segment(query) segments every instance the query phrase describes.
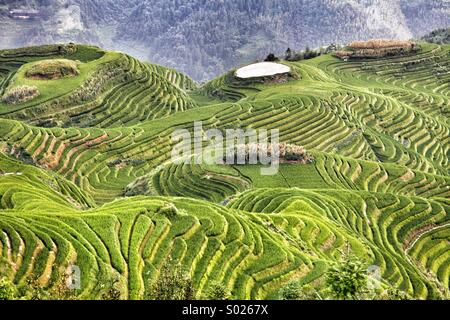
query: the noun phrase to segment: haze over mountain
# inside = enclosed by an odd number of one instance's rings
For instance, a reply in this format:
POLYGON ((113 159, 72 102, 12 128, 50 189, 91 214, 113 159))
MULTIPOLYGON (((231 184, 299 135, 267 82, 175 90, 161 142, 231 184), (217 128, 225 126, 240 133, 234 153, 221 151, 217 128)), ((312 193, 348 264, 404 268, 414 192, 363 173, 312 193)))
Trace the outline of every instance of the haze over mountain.
POLYGON ((177 0, 0 0, 0 48, 4 48, 65 41, 84 42, 126 52, 143 59, 175 68, 200 81, 213 78, 236 66, 262 57, 270 51, 281 52, 288 47, 303 49, 307 46, 315 47, 332 43, 344 43, 357 39, 382 38, 393 38, 406 39, 419 37, 435 29, 447 27, 450 20, 450 1, 406 0, 321 0, 314 1, 298 0, 233 0, 229 1, 177 0), (35 19, 20 19, 9 14, 12 9, 36 9, 40 12, 35 19))

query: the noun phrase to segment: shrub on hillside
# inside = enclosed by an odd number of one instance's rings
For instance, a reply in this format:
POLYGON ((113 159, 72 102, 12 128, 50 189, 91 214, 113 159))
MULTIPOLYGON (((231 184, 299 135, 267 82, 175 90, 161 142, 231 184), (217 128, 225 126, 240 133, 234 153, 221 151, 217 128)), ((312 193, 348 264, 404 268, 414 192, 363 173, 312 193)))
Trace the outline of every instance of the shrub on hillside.
POLYGON ((349 299, 353 300, 357 300, 367 292, 367 270, 362 262, 353 257, 345 256, 341 261, 330 268, 326 274, 326 282, 329 290, 334 298, 345 300, 349 299))
POLYGON ((320 298, 320 296, 312 286, 308 285, 301 286, 297 281, 291 281, 280 289, 279 296, 281 300, 314 300, 320 298))
POLYGON ((12 104, 14 105, 26 102, 31 100, 39 96, 41 94, 40 93, 37 87, 33 86, 22 85, 24 86, 20 86, 13 88, 6 92, 2 98, 2 101, 7 104, 12 104))
POLYGON ((104 281, 102 281, 103 292, 101 294, 101 300, 112 301, 120 300, 122 295, 122 293, 120 289, 120 281, 117 277, 112 279, 107 279, 104 281))
POLYGON ((216 301, 221 300, 227 300, 230 298, 231 294, 227 286, 220 282, 216 281, 212 282, 209 288, 206 293, 205 298, 208 300, 212 300, 216 301))
POLYGON ((285 53, 285 60, 289 61, 293 58, 294 52, 291 48, 288 48, 285 53))
POLYGON ((315 58, 321 55, 322 54, 321 50, 311 50, 308 46, 304 51, 294 54, 290 61, 296 61, 307 60, 315 58))
POLYGON ((79 75, 78 66, 80 62, 71 60, 63 59, 53 59, 51 60, 46 60, 40 61, 34 64, 25 74, 27 78, 51 80, 65 78, 63 77, 75 76, 79 75))
POLYGON ((287 152, 285 155, 284 159, 287 161, 299 161, 303 159, 303 156, 300 154, 291 152, 287 152))
POLYGON ((279 58, 274 55, 276 54, 270 53, 266 58, 264 61, 267 62, 276 62, 280 60, 279 58))
POLYGON ((34 301, 49 300, 49 292, 44 289, 39 283, 39 280, 35 278, 31 278, 33 279, 27 279, 26 283, 19 289, 19 294, 22 300, 23 299, 32 300, 34 301))
POLYGON ((283 300, 300 300, 301 296, 301 294, 300 287, 298 283, 294 281, 292 281, 287 284, 281 288, 280 293, 280 299, 283 300))
POLYGON ((376 298, 380 300, 403 300, 403 301, 412 299, 408 296, 408 294, 403 291, 399 290, 395 288, 389 288, 383 292, 378 296, 376 298))
POLYGON ((173 203, 168 203, 158 209, 157 212, 159 214, 164 216, 169 219, 171 219, 184 214, 183 213, 183 212, 176 207, 173 203))
POLYGON ((5 278, 1 278, 0 281, 0 300, 14 300, 16 297, 16 290, 14 285, 12 282, 5 278))
POLYGON ((67 287, 67 283, 68 275, 63 274, 59 279, 49 287, 43 287, 37 278, 28 279, 25 285, 21 286, 19 290, 20 292, 20 299, 33 300, 77 300, 76 291, 72 290, 67 287))
POLYGON ((338 46, 334 44, 330 44, 329 46, 323 47, 316 49, 311 49, 307 46, 305 50, 297 52, 289 48, 287 50, 285 54, 285 60, 293 62, 312 59, 320 56, 324 54, 327 54, 335 52, 338 50, 339 46, 338 46))
POLYGON ((192 279, 189 274, 185 273, 182 268, 180 263, 175 263, 173 260, 169 259, 160 270, 159 277, 154 281, 149 284, 149 289, 146 295, 146 299, 151 300, 193 300, 195 297, 195 291, 192 279))

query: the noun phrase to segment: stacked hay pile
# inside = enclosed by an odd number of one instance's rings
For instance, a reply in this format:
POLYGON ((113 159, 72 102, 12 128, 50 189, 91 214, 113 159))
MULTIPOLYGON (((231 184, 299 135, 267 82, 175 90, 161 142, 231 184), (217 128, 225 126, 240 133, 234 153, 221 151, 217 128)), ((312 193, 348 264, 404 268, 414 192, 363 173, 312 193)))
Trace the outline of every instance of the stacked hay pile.
POLYGON ((351 58, 355 59, 374 58, 381 58, 391 56, 398 56, 419 51, 420 50, 420 46, 414 42, 410 41, 377 39, 379 40, 360 41, 356 41, 351 43, 343 50, 335 52, 334 55, 339 58, 343 59, 347 59, 351 58))

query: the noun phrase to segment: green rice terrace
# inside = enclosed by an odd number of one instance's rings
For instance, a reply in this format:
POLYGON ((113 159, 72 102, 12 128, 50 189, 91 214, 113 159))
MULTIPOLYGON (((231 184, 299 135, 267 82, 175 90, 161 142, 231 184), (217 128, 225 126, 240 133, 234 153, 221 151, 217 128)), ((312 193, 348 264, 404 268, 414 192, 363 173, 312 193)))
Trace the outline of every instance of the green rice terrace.
POLYGON ((144 299, 168 261, 176 261, 191 278, 196 298, 201 298, 216 281, 225 284, 233 299, 278 299, 280 290, 290 282, 323 289, 325 272, 348 250, 366 264, 380 267, 383 287, 398 289, 414 299, 449 299, 450 265, 450 46, 423 43, 421 51, 382 58, 342 60, 330 54, 298 62, 281 61, 296 75, 287 81, 241 80, 234 77, 235 71, 200 86, 186 76, 170 69, 137 60, 125 54, 82 45, 52 45, 0 51, 0 97, 9 97, 0 100, 0 249, 1 273, 20 289, 33 280, 46 290, 56 287, 70 265, 77 265, 81 270, 81 287, 75 294, 80 299, 101 299, 104 289, 101 279, 115 279, 121 299, 144 299), (204 129, 279 129, 281 142, 304 147, 314 160, 308 163, 281 162, 279 173, 273 176, 261 176, 259 165, 217 165, 175 164, 171 162, 172 131, 183 128, 193 131, 195 121, 202 121, 204 129))

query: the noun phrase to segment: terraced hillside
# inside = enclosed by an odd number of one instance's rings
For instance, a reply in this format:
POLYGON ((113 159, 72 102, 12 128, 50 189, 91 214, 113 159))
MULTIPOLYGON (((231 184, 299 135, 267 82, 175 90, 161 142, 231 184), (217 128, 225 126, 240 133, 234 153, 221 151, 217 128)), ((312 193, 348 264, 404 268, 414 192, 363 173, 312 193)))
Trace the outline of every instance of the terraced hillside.
POLYGON ((124 54, 85 46, 48 46, 0 51, 0 96, 20 85, 35 85, 41 94, 32 100, 16 104, 0 103, 0 258, 7 267, 0 271, 20 288, 31 279, 46 289, 56 287, 70 264, 81 268, 81 288, 75 292, 79 298, 101 298, 105 288, 98 279, 116 279, 123 299, 143 299, 167 262, 176 260, 191 277, 198 299, 217 281, 226 285, 235 299, 278 298, 280 289, 291 281, 323 288, 325 271, 349 249, 368 265, 377 265, 381 271, 383 288, 394 287, 417 299, 450 298, 450 178, 449 174, 450 124, 450 46, 423 44, 420 53, 380 59, 342 61, 329 55, 301 62, 285 62, 298 76, 287 82, 236 80, 232 72, 200 88, 189 78, 172 70, 142 62, 124 54), (170 161, 174 143, 170 137, 175 129, 193 130, 199 120, 205 129, 279 129, 281 142, 305 147, 315 160, 310 164, 282 163, 276 176, 261 176, 259 165, 219 165, 175 164, 170 161), (52 80, 30 79, 24 75, 34 62, 49 59, 66 59, 78 61, 79 75, 52 80))
POLYGON ((32 124, 52 126, 70 126, 85 127, 89 126, 104 127, 110 127, 136 124, 137 122, 161 118, 176 112, 186 110, 196 105, 186 93, 184 89, 192 89, 196 87, 193 81, 175 71, 158 66, 144 63, 124 54, 113 52, 104 52, 94 47, 80 47, 73 53, 60 53, 56 47, 45 47, 39 50, 47 50, 39 57, 53 58, 60 56, 73 60, 81 60, 81 75, 72 79, 58 82, 45 82, 27 79, 24 75, 30 63, 37 60, 39 56, 34 56, 27 51, 33 49, 25 49, 21 52, 3 52, 0 56, 2 67, 0 93, 6 91, 9 86, 13 86, 17 83, 24 83, 36 85, 43 91, 39 99, 15 108, 0 104, 0 113, 3 118, 18 119, 32 124))

